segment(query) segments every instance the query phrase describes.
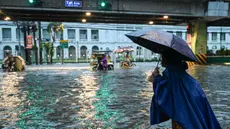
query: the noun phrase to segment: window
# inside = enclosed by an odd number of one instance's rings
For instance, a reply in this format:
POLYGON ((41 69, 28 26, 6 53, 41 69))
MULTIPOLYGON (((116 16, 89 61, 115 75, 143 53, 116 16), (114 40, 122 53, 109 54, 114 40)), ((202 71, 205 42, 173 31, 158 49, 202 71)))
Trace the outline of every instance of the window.
POLYGON ((182 32, 177 31, 176 33, 176 37, 177 36, 181 38, 182 38, 182 32))
POLYGON ((2 28, 2 35, 3 41, 11 41, 11 28, 2 28))
POLYGON ((80 41, 87 41, 87 30, 80 30, 80 41))
POLYGON ((24 35, 21 30, 21 29, 16 28, 16 39, 18 42, 19 38, 19 34, 18 29, 20 32, 20 40, 23 40, 24 39, 24 35))
POLYGON ((56 40, 60 40, 61 36, 61 32, 59 30, 56 34, 56 40))
POLYGON ((217 41, 217 32, 212 32, 212 41, 217 41))
POLYGON ((187 37, 188 38, 187 36, 188 34, 186 31, 185 34, 185 41, 188 41, 187 37))
POLYGON ((91 37, 92 41, 98 41, 99 39, 99 35, 98 30, 91 30, 91 37))
POLYGON ((43 29, 43 40, 49 40, 50 38, 50 36, 48 32, 47 33, 47 29, 43 29))
POLYGON ((134 28, 132 27, 126 27, 126 30, 134 30, 134 28))
POLYGON ((75 39, 75 30, 73 29, 68 29, 68 39, 75 39))
POLYGON ((141 50, 142 52, 141 47, 137 46, 136 56, 137 55, 142 55, 141 50))
POLYGON ((225 41, 226 39, 225 35, 226 37, 225 32, 221 32, 220 35, 220 39, 221 41, 225 41))
POLYGON ((141 30, 143 28, 141 27, 136 27, 136 30, 141 30))
POLYGON ((173 31, 167 31, 168 33, 172 33, 173 35, 173 31))

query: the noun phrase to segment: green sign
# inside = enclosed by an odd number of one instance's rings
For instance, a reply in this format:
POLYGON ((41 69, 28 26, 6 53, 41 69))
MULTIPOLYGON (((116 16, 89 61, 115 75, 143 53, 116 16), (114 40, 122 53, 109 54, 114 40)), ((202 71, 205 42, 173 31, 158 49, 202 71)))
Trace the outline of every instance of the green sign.
POLYGON ((60 47, 63 48, 68 48, 68 40, 60 40, 60 47))

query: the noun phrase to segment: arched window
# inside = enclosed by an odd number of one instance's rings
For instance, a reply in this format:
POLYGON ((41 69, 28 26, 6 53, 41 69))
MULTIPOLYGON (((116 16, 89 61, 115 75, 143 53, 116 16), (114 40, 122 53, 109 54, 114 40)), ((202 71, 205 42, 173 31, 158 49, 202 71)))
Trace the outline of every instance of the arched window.
POLYGON ((85 46, 81 46, 80 51, 81 58, 85 58, 86 60, 87 56, 87 47, 85 46))
POLYGON ((9 46, 5 46, 3 49, 4 56, 5 58, 7 53, 12 54, 12 48, 9 46))
POLYGON ((136 51, 136 55, 142 55, 142 48, 139 46, 137 46, 136 51))
POLYGON ((92 49, 92 53, 95 51, 99 51, 99 50, 98 46, 93 46, 92 49))
POLYGON ((61 54, 61 50, 60 46, 57 46, 56 49, 56 57, 59 58, 60 58, 61 54))
POLYGON ((74 46, 70 46, 69 49, 69 59, 76 59, 76 48, 74 46))

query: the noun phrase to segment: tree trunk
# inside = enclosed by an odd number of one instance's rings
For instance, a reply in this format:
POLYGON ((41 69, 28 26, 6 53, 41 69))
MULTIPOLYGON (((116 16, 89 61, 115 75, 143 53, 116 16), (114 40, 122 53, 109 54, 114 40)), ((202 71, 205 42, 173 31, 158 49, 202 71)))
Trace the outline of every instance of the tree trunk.
POLYGON ((46 55, 47 64, 49 64, 49 55, 46 55))
POLYGON ((53 34, 54 32, 52 39, 53 37, 53 41, 51 47, 51 52, 50 50, 51 54, 50 52, 50 59, 52 65, 53 62, 53 56, 54 52, 53 54, 54 45, 53 44, 55 43, 56 39, 56 32, 55 28, 51 28, 53 29, 53 34))
POLYGON ((50 53, 50 62, 52 65, 53 61, 53 44, 52 42, 50 53))
POLYGON ((41 33, 41 22, 38 23, 39 33, 39 54, 40 60, 40 64, 43 64, 42 52, 43 52, 42 44, 41 33))
POLYGON ((38 65, 38 59, 37 46, 35 36, 36 38, 35 27, 33 30, 33 35, 35 50, 34 48, 35 58, 36 65, 38 65))
MULTIPOLYGON (((32 64, 31 55, 31 50, 28 48, 26 48, 26 53, 28 60, 27 64, 30 65, 32 64)), ((28 34, 26 35, 30 35, 30 27, 28 23, 27 26, 27 32, 28 34)), ((27 41, 26 40, 26 42, 27 42, 27 41)))

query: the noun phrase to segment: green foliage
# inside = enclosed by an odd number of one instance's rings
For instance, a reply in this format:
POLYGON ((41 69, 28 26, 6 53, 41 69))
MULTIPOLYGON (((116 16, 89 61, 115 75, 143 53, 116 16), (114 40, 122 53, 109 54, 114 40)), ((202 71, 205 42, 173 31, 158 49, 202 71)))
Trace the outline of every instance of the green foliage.
POLYGON ((61 30, 60 27, 62 24, 61 22, 52 22, 48 24, 47 28, 47 32, 50 33, 51 33, 51 30, 52 28, 56 30, 53 31, 57 32, 60 31, 62 34, 63 32, 62 28, 61 30), (56 31, 57 28, 58 31, 56 31))
POLYGON ((39 48, 37 46, 33 45, 32 48, 32 50, 37 50, 39 48))
POLYGON ((230 50, 223 48, 221 49, 216 51, 216 55, 220 56, 229 55, 230 55, 230 50))
POLYGON ((52 43, 48 42, 44 42, 46 43, 43 43, 43 48, 45 48, 46 54, 49 55, 53 55, 53 52, 52 43))

